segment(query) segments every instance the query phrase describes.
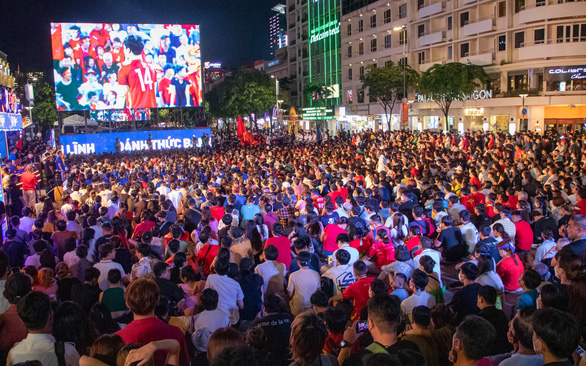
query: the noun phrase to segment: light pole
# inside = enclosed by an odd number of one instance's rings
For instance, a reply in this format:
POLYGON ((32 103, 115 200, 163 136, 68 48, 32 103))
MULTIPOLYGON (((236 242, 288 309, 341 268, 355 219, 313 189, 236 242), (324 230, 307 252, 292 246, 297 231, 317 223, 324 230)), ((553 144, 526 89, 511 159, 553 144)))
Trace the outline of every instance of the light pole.
MULTIPOLYGON (((403 66, 403 95, 402 102, 404 105, 408 101, 407 97, 406 78, 407 51, 406 49, 407 43, 407 29, 406 25, 403 25, 392 28, 396 31, 401 31, 403 36, 403 62, 402 60, 403 66)), ((403 105, 401 107, 401 128, 402 130, 404 125, 403 121, 406 117, 403 117, 404 109, 403 105)))
POLYGON ((402 25, 400 26, 392 28, 396 31, 401 31, 403 35, 403 77, 404 81, 403 86, 403 99, 407 99, 406 88, 406 71, 407 57, 406 53, 407 37, 406 31, 407 31, 406 25, 402 25))
MULTIPOLYGON (((277 117, 278 120, 279 110, 279 82, 278 78, 274 75, 270 75, 272 76, 270 77, 275 79, 276 93, 275 91, 276 97, 277 117)), ((272 126, 272 123, 271 124, 272 126)))
POLYGON ((521 94, 518 96, 522 98, 522 107, 523 125, 523 129, 524 129, 528 128, 528 124, 526 127, 525 115, 526 117, 525 102, 525 98, 528 97, 528 94, 521 94))

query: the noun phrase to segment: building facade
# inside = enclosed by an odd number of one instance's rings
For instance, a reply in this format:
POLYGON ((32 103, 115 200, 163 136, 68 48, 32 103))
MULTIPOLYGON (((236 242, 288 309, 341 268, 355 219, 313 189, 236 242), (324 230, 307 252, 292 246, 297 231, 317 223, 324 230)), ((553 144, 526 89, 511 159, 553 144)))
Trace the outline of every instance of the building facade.
POLYGON ((275 58, 275 52, 279 49, 286 48, 288 44, 287 24, 286 13, 286 5, 279 4, 270 9, 276 12, 269 20, 269 47, 270 59, 275 58))
MULTIPOLYGON (((342 0, 341 12, 342 72, 342 103, 346 111, 343 128, 386 128, 384 110, 363 91, 360 79, 369 65, 384 66, 389 60, 398 63, 404 61, 418 72, 424 72, 437 63, 460 62, 483 66, 491 79, 485 90, 478 90, 463 101, 454 102, 450 111, 450 126, 455 129, 486 129, 515 131, 527 129, 541 131, 547 128, 556 128, 562 131, 582 128, 586 122, 586 1, 555 0, 342 0)), ((409 126, 413 129, 440 129, 442 114, 436 104, 411 90, 409 94, 409 126)), ((390 116, 394 127, 398 126, 401 105, 397 105, 390 116)))

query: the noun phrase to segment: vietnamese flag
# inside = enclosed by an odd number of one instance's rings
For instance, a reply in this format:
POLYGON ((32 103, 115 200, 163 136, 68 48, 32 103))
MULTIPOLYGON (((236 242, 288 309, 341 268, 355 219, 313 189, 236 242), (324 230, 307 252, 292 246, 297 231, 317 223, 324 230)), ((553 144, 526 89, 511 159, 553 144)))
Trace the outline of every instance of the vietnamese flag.
POLYGON ((239 116, 237 126, 237 137, 242 141, 240 142, 244 145, 248 145, 252 143, 252 135, 248 132, 240 115, 239 116))

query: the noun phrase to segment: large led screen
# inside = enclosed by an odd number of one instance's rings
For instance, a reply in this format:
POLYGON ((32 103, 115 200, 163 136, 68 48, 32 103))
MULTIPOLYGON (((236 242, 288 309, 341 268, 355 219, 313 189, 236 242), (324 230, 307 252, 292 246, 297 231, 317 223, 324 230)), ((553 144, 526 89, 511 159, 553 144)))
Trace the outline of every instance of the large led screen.
POLYGON ((52 50, 57 109, 63 111, 156 108, 202 106, 200 35, 199 25, 79 23, 51 23, 52 50))

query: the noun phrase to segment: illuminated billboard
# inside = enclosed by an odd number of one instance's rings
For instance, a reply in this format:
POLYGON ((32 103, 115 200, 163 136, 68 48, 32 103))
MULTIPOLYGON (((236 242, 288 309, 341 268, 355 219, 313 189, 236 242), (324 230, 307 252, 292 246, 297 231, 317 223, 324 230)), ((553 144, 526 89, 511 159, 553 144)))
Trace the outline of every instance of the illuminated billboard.
POLYGON ((114 122, 133 121, 131 120, 139 121, 150 120, 151 116, 150 109, 137 109, 133 110, 127 109, 122 110, 98 110, 90 112, 90 118, 97 122, 114 122))
POLYGON ((63 111, 88 110, 110 110, 202 106, 200 35, 199 25, 80 23, 51 23, 52 50, 57 109, 63 111))

